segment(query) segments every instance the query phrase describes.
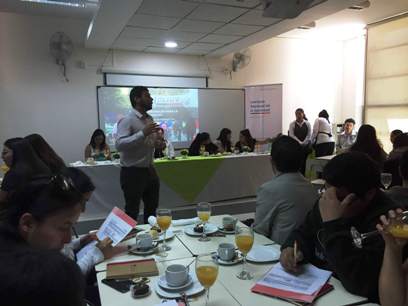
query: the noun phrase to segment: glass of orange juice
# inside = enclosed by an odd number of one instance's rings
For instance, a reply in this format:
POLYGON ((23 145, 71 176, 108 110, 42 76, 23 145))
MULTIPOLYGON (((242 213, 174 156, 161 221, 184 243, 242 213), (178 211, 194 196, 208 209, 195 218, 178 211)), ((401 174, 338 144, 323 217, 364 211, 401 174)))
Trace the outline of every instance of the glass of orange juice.
POLYGON ((160 255, 164 257, 168 255, 167 251, 170 250, 170 247, 166 245, 166 234, 167 230, 170 226, 172 221, 172 213, 170 209, 158 209, 156 212, 157 219, 157 223, 160 228, 163 232, 163 243, 159 250, 160 250, 160 255))
POLYGON ((240 279, 245 280, 249 280, 253 278, 251 274, 246 270, 246 257, 249 252, 252 248, 254 241, 254 234, 253 229, 252 227, 240 226, 236 226, 235 237, 235 242, 238 248, 242 254, 243 256, 243 262, 242 271, 236 276, 240 279))
POLYGON ((208 222, 211 215, 211 204, 206 202, 202 202, 197 204, 197 215, 203 225, 203 231, 202 235, 199 239, 199 241, 208 241, 211 239, 206 235, 205 230, 205 226, 207 222, 208 222))
POLYGON ((214 261, 211 255, 199 255, 196 260, 196 274, 198 279, 201 284, 206 290, 206 300, 205 305, 207 306, 209 301, 209 296, 210 288, 215 282, 217 278, 218 274, 218 265, 214 261))

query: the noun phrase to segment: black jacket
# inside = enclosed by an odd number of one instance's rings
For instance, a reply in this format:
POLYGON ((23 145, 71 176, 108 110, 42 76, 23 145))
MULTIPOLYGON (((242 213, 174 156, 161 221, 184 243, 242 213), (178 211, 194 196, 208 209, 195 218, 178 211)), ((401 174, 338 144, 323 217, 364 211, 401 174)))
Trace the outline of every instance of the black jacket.
POLYGON ((351 226, 355 226, 360 233, 363 233, 375 230, 380 216, 387 213, 391 209, 395 209, 396 205, 382 192, 379 190, 368 210, 364 213, 349 219, 343 218, 327 222, 322 222, 318 202, 308 214, 303 224, 293 232, 282 246, 283 249, 294 245, 295 239, 304 256, 305 261, 313 264, 321 268, 333 271, 334 275, 339 279, 346 290, 354 294, 366 297, 373 302, 379 302, 378 289, 378 285, 379 275, 382 264, 384 249, 384 243, 382 237, 379 235, 363 244, 363 248, 360 249, 354 246, 350 231, 351 226))

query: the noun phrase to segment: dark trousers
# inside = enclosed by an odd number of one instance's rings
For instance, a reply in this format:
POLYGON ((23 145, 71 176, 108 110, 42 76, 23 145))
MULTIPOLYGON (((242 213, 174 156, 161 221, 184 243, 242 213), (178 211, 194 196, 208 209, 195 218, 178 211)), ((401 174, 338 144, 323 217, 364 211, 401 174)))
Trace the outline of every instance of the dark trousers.
POLYGON ((138 220, 140 201, 143 200, 144 204, 144 223, 147 223, 148 217, 155 214, 159 203, 159 198, 160 182, 154 167, 147 168, 131 167, 121 167, 120 179, 121 187, 123 191, 125 199, 125 212, 134 219, 138 220))
POLYGON ((325 143, 317 144, 315 147, 315 156, 318 157, 331 155, 334 153, 335 143, 333 142, 329 142, 325 143))

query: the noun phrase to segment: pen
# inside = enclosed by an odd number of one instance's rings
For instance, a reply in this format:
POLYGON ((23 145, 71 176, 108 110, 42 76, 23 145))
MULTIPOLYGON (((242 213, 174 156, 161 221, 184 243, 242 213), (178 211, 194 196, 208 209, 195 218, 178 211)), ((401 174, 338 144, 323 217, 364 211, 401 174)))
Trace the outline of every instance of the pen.
POLYGON ((296 265, 297 262, 297 253, 298 245, 296 239, 294 242, 294 259, 296 265))

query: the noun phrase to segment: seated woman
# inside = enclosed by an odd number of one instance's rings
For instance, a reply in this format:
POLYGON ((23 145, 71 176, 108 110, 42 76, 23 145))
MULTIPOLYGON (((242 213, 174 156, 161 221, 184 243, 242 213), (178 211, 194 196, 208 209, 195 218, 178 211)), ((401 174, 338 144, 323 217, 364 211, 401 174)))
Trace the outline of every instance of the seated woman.
POLYGON ((13 151, 11 148, 12 144, 19 141, 23 138, 16 137, 18 138, 12 138, 5 141, 3 145, 2 156, 2 158, 6 167, 2 170, 7 171, 11 168, 13 157, 13 151))
POLYGON ((245 151, 244 148, 248 148, 246 149, 250 152, 253 152, 255 149, 255 145, 259 144, 260 145, 261 145, 272 142, 271 141, 270 137, 264 140, 257 140, 253 138, 249 130, 250 129, 245 129, 241 131, 240 132, 239 136, 239 140, 235 145, 235 149, 240 151, 239 152, 241 153, 245 151))
POLYGON ((59 156, 42 136, 38 134, 30 134, 24 138, 27 139, 38 156, 44 163, 48 166, 52 173, 59 173, 65 168, 65 164, 62 158, 59 156))
POLYGON ((90 143, 86 146, 85 151, 85 161, 89 158, 94 158, 95 161, 110 160, 111 158, 111 154, 109 146, 106 143, 106 137, 104 132, 100 129, 96 129, 93 133, 91 137, 90 143))
POLYGON ((402 186, 403 182, 399 169, 400 161, 402 156, 404 152, 408 151, 408 133, 404 133, 397 136, 394 141, 393 146, 393 150, 389 154, 388 158, 385 162, 383 172, 390 173, 392 174, 392 181, 390 187, 397 186, 402 186))
POLYGON ((220 133, 216 141, 215 142, 216 147, 217 145, 218 151, 218 152, 222 153, 227 152, 232 152, 231 146, 232 148, 231 137, 232 133, 230 129, 226 128, 223 128, 220 132, 220 133))
POLYGON ((174 148, 171 142, 166 139, 164 133, 165 135, 164 130, 163 128, 159 128, 157 132, 157 137, 155 143, 155 147, 154 158, 161 158, 166 156, 173 157, 175 156, 174 149, 174 148))
POLYGON ((218 151, 217 146, 212 143, 211 139, 209 134, 205 132, 201 133, 198 133, 193 141, 190 146, 189 151, 189 155, 192 156, 197 156, 201 155, 205 152, 209 152, 209 154, 214 154, 218 153, 218 151))
MULTIPOLYGON (((10 251, 19 247, 29 246, 39 249, 61 251, 65 244, 71 243, 72 235, 72 227, 77 221, 84 205, 84 196, 77 188, 70 176, 62 175, 56 175, 36 179, 31 181, 18 191, 12 194, 9 200, 9 205, 4 222, 0 222, 0 255, 5 253, 9 254, 10 251)), ((102 255, 115 253, 116 249, 112 247, 110 239, 109 238, 98 242, 95 246, 104 254, 102 255)), ((90 297, 96 297, 93 293, 90 297)))
POLYGON ((378 165, 382 171, 384 164, 387 157, 386 153, 383 149, 378 140, 376 135, 376 131, 374 127, 368 124, 364 124, 359 128, 356 140, 354 144, 350 147, 350 151, 356 151, 364 153, 371 157, 378 165))
POLYGON ((51 173, 48 167, 42 162, 26 139, 20 139, 20 140, 9 143, 7 148, 12 151, 7 158, 10 165, 10 169, 4 176, 0 189, 0 203, 4 203, 9 195, 23 185, 35 177, 39 177, 49 175, 51 173))
MULTIPOLYGON (((76 261, 84 275, 89 274, 93 269, 95 265, 101 262, 127 250, 127 247, 119 246, 113 247, 105 243, 96 243, 97 239, 96 234, 89 234, 73 240, 69 243, 64 245, 63 252, 66 256, 76 261), (85 252, 81 258, 76 258, 75 254, 90 243, 95 242, 87 248, 87 252, 85 252)), ((76 188, 81 194, 81 198, 80 202, 81 206, 81 212, 85 212, 86 205, 95 189, 95 187, 90 178, 82 171, 77 168, 68 167, 65 172, 66 175, 71 178, 76 188)))

